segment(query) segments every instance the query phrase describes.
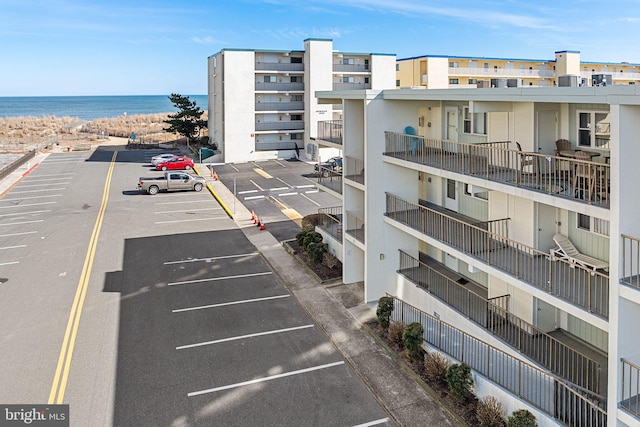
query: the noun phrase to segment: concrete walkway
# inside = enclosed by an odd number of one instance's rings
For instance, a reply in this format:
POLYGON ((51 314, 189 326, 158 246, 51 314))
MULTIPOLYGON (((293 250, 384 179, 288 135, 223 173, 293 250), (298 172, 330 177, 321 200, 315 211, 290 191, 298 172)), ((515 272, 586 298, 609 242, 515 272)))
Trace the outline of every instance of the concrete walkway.
MULTIPOLYGON (((295 259, 284 248, 266 229, 262 231, 254 225, 249 211, 233 195, 220 181, 209 180, 209 185, 217 199, 227 206, 235 206, 233 217, 237 225, 265 258, 297 299, 341 354, 397 424, 401 426, 438 426, 442 427, 465 425, 459 418, 452 414, 439 403, 439 399, 431 390, 427 389, 414 373, 396 358, 395 354, 380 343, 364 324, 375 317, 375 307, 370 307, 364 304, 348 309, 336 298, 335 294, 340 286, 327 287, 322 285, 295 259)), ((203 165, 195 165, 202 175, 208 174, 208 169, 203 165)))

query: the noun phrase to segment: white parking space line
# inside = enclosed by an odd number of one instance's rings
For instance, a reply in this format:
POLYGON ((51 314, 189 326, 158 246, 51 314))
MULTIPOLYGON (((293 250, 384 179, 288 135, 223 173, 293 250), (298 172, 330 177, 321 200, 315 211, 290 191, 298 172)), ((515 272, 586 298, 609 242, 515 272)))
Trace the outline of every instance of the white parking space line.
POLYGON ((34 234, 38 232, 36 231, 27 231, 29 232, 24 232, 12 233, 8 234, 0 235, 0 238, 5 237, 10 237, 22 235, 29 234, 34 234))
POLYGON ((273 188, 270 188, 269 191, 273 192, 277 191, 288 190, 291 188, 289 187, 277 187, 273 188))
POLYGON ((321 204, 313 200, 304 194, 300 194, 301 196, 318 206, 321 206, 321 204))
POLYGON ((285 168, 287 168, 287 166, 280 162, 276 160, 273 161, 282 167, 285 168))
POLYGON ((247 194, 256 193, 260 190, 249 190, 245 191, 237 192, 237 194, 247 194))
POLYGON ((64 182, 60 182, 44 184, 40 184, 28 185, 22 184, 21 183, 20 188, 27 188, 42 187, 46 187, 52 185, 61 185, 68 184, 72 181, 66 181, 64 182))
POLYGON ((224 259, 238 258, 243 257, 251 257, 255 256, 259 254, 258 252, 253 252, 251 253, 240 254, 234 255, 230 255, 214 257, 206 258, 194 258, 185 260, 169 261, 163 263, 163 265, 179 264, 183 263, 200 262, 210 262, 215 260, 224 259))
POLYGON ((168 286, 173 286, 199 283, 215 281, 228 280, 242 278, 261 276, 267 275, 271 275, 273 273, 270 271, 266 272, 246 274, 242 275, 226 276, 210 278, 185 281, 175 282, 168 283, 168 286))
POLYGON ((296 186, 293 188, 299 189, 310 188, 314 188, 317 186, 309 184, 311 185, 306 185, 296 186))
POLYGON ((25 245, 15 245, 17 246, 0 247, 0 250, 5 250, 12 249, 23 248, 27 246, 25 245))
POLYGON ((185 201, 183 200, 179 201, 163 202, 159 202, 153 204, 155 205, 165 205, 174 204, 195 203, 211 203, 211 199, 200 199, 196 200, 192 200, 185 201))
POLYGON ((277 195, 280 196, 288 196, 300 194, 296 192, 291 192, 289 193, 282 193, 277 195))
POLYGON ((34 211, 28 212, 14 213, 4 214, 0 214, 0 217, 14 216, 19 215, 29 215, 38 214, 42 213, 51 212, 51 210, 43 210, 39 211, 34 211))
POLYGON ((389 418, 384 418, 382 419, 376 420, 362 424, 356 425, 352 427, 366 427, 378 425, 386 423, 389 421, 389 418))
POLYGON ((21 200, 36 199, 41 198, 56 197, 60 197, 63 195, 59 194, 54 194, 56 195, 47 195, 31 196, 12 198, 6 198, 0 199, 0 202, 7 201, 21 200))
POLYGON ((66 190, 66 188, 52 188, 48 189, 33 190, 21 191, 11 191, 10 195, 11 194, 19 194, 32 193, 50 191, 57 191, 66 190))
POLYGON ((252 180, 249 180, 249 182, 250 182, 261 191, 266 191, 252 180))
POLYGON ((305 194, 308 194, 319 193, 319 190, 316 189, 316 190, 305 191, 305 194))
POLYGON ((277 180, 281 182, 285 185, 288 187, 286 188, 290 188, 294 187, 292 186, 280 178, 278 177, 276 177, 277 180))
POLYGON ((19 261, 14 261, 10 262, 0 263, 0 266, 4 266, 9 265, 19 264, 19 261))
POLYGON ((43 202, 27 204, 18 204, 7 206, 0 206, 0 209, 7 208, 11 208, 26 207, 35 206, 52 204, 56 204, 58 202, 52 201, 48 202, 43 202))
POLYGON ((309 368, 289 372, 256 379, 247 381, 214 388, 193 392, 188 393, 187 396, 191 397, 231 389, 277 379, 286 377, 310 372, 342 365, 345 363, 341 361, 309 368))
POLYGON ((222 210, 222 208, 218 207, 213 207, 209 208, 193 209, 179 210, 165 211, 153 212, 156 214, 162 214, 177 213, 192 212, 207 211, 218 210, 222 210))
POLYGON ((179 313, 183 312, 199 310, 208 309, 241 304, 266 301, 290 297, 287 293, 286 295, 282 295, 252 299, 223 303, 215 304, 200 306, 191 307, 180 309, 176 309, 172 310, 172 313, 179 313))
POLYGON ((239 168, 238 170, 233 164, 229 164, 229 166, 235 170, 237 172, 239 172, 239 168))
POLYGON ((206 221, 214 220, 217 219, 228 218, 228 216, 224 215, 223 216, 211 217, 200 218, 192 219, 177 220, 159 221, 153 223, 159 225, 162 224, 178 223, 185 222, 206 221))
POLYGON ((262 332, 238 336, 204 342, 192 344, 185 345, 176 347, 176 350, 180 350, 210 345, 227 342, 235 341, 250 338, 294 331, 298 330, 312 328, 316 325, 310 324, 311 325, 306 325, 295 327, 281 329, 262 332))
POLYGON ((12 223, 0 224, 0 226, 8 226, 21 225, 35 223, 42 222, 45 220, 31 220, 33 221, 28 221, 18 222, 12 223))
POLYGON ((46 177, 55 177, 58 179, 69 179, 61 177, 64 175, 76 175, 76 173, 74 172, 66 172, 66 173, 46 174, 40 174, 34 175, 25 181, 31 181, 35 178, 46 177))
POLYGON ((266 197, 263 195, 259 195, 261 196, 257 196, 245 197, 244 200, 250 200, 259 199, 263 199, 266 197))

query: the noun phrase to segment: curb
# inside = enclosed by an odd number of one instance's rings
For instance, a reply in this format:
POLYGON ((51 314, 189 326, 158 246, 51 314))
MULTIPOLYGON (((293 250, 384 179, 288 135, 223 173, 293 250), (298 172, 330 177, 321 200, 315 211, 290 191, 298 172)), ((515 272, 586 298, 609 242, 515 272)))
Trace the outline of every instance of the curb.
MULTIPOLYGON (((206 186, 209 191, 216 200, 220 205, 229 217, 230 219, 234 219, 232 213, 226 205, 211 186, 208 182, 206 186)), ((199 170, 198 170, 194 165, 193 170, 197 175, 202 176, 199 170)))

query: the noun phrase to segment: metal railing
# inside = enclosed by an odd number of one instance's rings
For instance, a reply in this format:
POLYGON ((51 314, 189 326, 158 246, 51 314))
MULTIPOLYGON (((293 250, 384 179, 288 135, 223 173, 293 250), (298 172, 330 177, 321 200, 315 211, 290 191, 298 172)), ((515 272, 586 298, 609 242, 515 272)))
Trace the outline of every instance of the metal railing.
POLYGON ((370 72, 370 67, 363 64, 333 64, 333 71, 336 72, 370 72))
POLYGON ((423 328, 423 341, 435 348, 447 354, 461 363, 465 363, 482 376, 512 393, 520 399, 530 404, 551 417, 570 427, 605 427, 607 422, 606 398, 566 383, 561 379, 530 364, 514 357, 437 318, 414 307, 393 296, 394 308, 390 319, 408 324, 414 322, 420 323, 423 328))
POLYGON ((490 301, 401 250, 400 251, 400 268, 398 272, 409 280, 492 333, 517 350, 553 373, 579 386, 599 394, 601 368, 599 363, 575 350, 528 322, 509 312, 505 296, 490 301))
POLYGON ((4 178, 16 170, 25 163, 34 158, 36 154, 36 149, 30 151, 26 154, 14 161, 10 164, 0 169, 0 179, 4 178))
POLYGON ((345 167, 345 178, 358 183, 364 185, 365 179, 365 174, 364 161, 360 159, 348 156, 344 156, 345 167))
POLYGON ((497 269, 507 273, 520 280, 596 315, 608 319, 609 299, 609 278, 606 274, 591 270, 494 233, 445 214, 386 192, 386 209, 385 216, 426 235, 430 236, 497 269))
POLYGON ((318 227, 324 230, 337 240, 342 242, 342 206, 334 206, 336 207, 320 208, 318 211, 318 227))
POLYGON ((621 357, 621 400, 619 403, 620 407, 631 413, 638 418, 640 418, 640 366, 637 365, 621 357))
POLYGON ((527 69, 489 68, 469 68, 449 67, 448 75, 451 77, 454 76, 471 76, 494 77, 501 77, 505 78, 509 77, 518 78, 524 78, 528 77, 535 78, 551 78, 556 76, 556 72, 553 70, 547 70, 535 69, 531 70, 527 69))
POLYGON ((304 82, 283 82, 279 83, 273 82, 256 82, 255 87, 256 90, 282 91, 304 91, 304 82))
POLYGON ((621 235, 622 245, 622 258, 623 262, 622 269, 622 277, 620 280, 622 283, 640 290, 640 239, 623 234, 621 235))
POLYGON ((291 101, 289 102, 267 102, 263 103, 259 102, 255 103, 255 111, 281 111, 304 110, 304 102, 300 101, 291 101))
POLYGON ((255 62, 255 70, 262 70, 285 71, 304 71, 304 63, 282 63, 260 62, 255 62))
POLYGON ((341 145, 343 144, 343 120, 329 120, 327 121, 317 121, 317 139, 330 142, 341 145))
POLYGON ((350 211, 346 211, 346 232, 362 243, 365 244, 365 222, 363 218, 350 211))
POLYGON ((334 83, 333 86, 333 90, 356 90, 371 89, 371 84, 369 83, 334 83))
POLYGON ((342 191, 343 177, 341 171, 335 171, 331 169, 320 166, 318 173, 318 184, 328 188, 342 195, 342 191))
POLYGON ((608 208, 610 203, 610 168, 609 164, 530 152, 524 152, 506 147, 512 146, 510 141, 490 142, 481 144, 457 142, 391 132, 385 132, 385 150, 384 155, 419 164, 446 170, 466 175, 476 176, 484 179, 543 193, 608 208))
POLYGON ((295 130, 304 129, 304 121, 275 121, 271 122, 255 122, 255 131, 274 130, 295 130))

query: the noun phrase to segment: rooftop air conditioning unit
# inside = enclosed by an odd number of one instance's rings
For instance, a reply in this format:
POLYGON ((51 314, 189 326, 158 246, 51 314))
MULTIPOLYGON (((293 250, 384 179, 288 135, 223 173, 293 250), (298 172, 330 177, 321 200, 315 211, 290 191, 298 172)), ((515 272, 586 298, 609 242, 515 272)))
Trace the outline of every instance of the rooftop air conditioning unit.
POLYGON ((581 81, 579 80, 579 76, 575 75, 562 75, 558 77, 558 86, 561 87, 577 87, 581 81))
POLYGON ((605 86, 612 85, 612 75, 610 74, 593 74, 592 77, 592 86, 605 86))

